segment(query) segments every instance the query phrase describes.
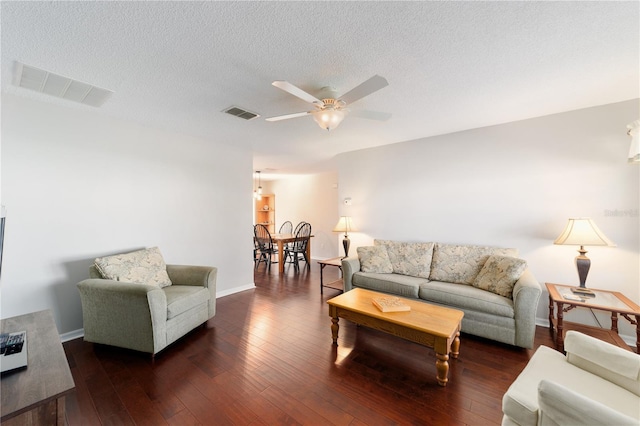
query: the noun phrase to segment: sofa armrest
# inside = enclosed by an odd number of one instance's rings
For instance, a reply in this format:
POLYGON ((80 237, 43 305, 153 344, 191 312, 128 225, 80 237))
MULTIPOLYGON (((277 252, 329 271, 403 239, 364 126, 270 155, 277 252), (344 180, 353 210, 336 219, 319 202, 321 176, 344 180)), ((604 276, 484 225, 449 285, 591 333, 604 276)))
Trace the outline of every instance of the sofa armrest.
POLYGON ((344 292, 351 290, 353 288, 352 283, 352 278, 354 273, 360 271, 360 263, 358 257, 350 257, 342 259, 342 268, 344 292))
POLYGON ((170 279, 174 285, 182 285, 203 286, 209 289, 210 295, 208 310, 208 318, 212 318, 215 314, 216 310, 216 293, 217 271, 217 267, 183 265, 167 265, 166 269, 170 279))
POLYGON ((525 348, 532 348, 535 334, 535 321, 538 304, 542 290, 540 285, 528 267, 521 276, 514 286, 513 293, 514 311, 516 323, 516 332, 515 345, 525 348))
POLYGON ((590 399, 554 382, 542 379, 538 386, 539 420, 538 425, 616 425, 620 426, 631 425, 638 425, 638 421, 598 402, 590 399))
POLYGON ((92 278, 84 280, 77 284, 81 299, 83 315, 84 336, 85 340, 97 343, 113 345, 146 352, 155 353, 161 348, 166 346, 166 332, 167 304, 165 292, 157 286, 136 284, 118 281, 92 278))
POLYGON ((564 344, 564 348, 567 354, 567 361, 580 368, 626 389, 636 395, 640 396, 640 355, 576 331, 571 330, 566 333, 564 344))

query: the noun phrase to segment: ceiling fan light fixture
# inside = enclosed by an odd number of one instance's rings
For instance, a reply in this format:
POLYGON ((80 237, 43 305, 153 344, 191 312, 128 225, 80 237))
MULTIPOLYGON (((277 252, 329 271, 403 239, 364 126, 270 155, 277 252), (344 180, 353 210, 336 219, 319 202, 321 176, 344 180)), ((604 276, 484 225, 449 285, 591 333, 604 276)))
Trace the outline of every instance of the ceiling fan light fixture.
POLYGON ((326 109, 315 111, 312 113, 314 120, 322 129, 329 131, 334 129, 339 126, 342 121, 346 115, 345 110, 329 108, 324 108, 326 109))

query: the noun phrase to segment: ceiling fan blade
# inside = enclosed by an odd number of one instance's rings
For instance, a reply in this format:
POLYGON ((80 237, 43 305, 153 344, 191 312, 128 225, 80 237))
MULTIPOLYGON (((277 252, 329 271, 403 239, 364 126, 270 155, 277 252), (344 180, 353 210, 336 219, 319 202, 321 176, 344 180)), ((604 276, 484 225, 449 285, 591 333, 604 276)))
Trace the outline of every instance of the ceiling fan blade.
POLYGON ((305 116, 311 114, 311 112, 298 112, 300 113, 295 113, 278 116, 266 118, 265 120, 270 122, 277 121, 294 118, 305 116))
POLYGON ((303 90, 292 84, 286 81, 273 81, 272 85, 285 91, 307 102, 314 104, 318 103, 322 105, 322 101, 311 95, 303 90))
POLYGON ((386 121, 393 117, 391 113, 377 111, 365 110, 354 110, 350 115, 357 117, 362 118, 380 121, 386 121))
POLYGON ((351 104, 364 97, 389 85, 385 78, 378 75, 375 75, 369 79, 340 97, 339 100, 344 101, 347 105, 351 104))

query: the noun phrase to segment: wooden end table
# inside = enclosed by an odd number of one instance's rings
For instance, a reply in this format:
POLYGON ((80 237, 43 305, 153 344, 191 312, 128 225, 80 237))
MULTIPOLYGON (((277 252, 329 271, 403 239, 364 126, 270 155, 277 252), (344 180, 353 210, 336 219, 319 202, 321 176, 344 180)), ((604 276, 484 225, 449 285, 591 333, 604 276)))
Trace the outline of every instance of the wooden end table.
POLYGON ((343 283, 342 279, 336 280, 326 284, 324 284, 323 277, 323 271, 326 266, 330 266, 337 267, 342 271, 342 257, 336 257, 332 258, 318 261, 320 268, 320 290, 323 295, 323 288, 326 287, 331 288, 337 290, 343 291, 343 283))
POLYGON ((558 350, 564 351, 564 332, 569 329, 576 330, 624 348, 630 350, 629 346, 618 336, 618 314, 632 324, 636 326, 636 351, 640 354, 640 307, 619 292, 591 289, 596 297, 581 297, 572 293, 571 288, 576 286, 560 285, 562 284, 545 283, 549 296, 549 316, 550 330, 556 332, 556 346, 558 350), (611 330, 564 321, 563 317, 565 313, 577 307, 582 307, 611 312, 611 330), (554 314, 554 303, 557 310, 557 319, 554 314))
POLYGON ((405 303, 410 306, 411 311, 383 313, 372 304, 372 297, 389 297, 389 295, 359 288, 355 288, 327 301, 332 322, 331 327, 333 344, 337 345, 339 325, 339 318, 343 318, 358 324, 366 326, 434 349, 436 356, 437 383, 441 386, 446 386, 448 380, 449 362, 449 355, 454 359, 458 357, 460 346, 460 333, 461 323, 464 312, 415 300, 400 298, 405 303))

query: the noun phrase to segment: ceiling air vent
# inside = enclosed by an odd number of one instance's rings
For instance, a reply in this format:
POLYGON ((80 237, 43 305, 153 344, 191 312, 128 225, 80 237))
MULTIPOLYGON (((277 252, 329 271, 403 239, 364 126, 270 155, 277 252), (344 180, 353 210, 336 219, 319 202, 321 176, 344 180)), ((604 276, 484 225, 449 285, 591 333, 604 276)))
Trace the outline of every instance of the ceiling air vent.
POLYGON ((113 94, 113 91, 101 88, 56 74, 31 66, 16 62, 16 71, 14 83, 17 86, 65 99, 96 107, 102 106, 107 99, 113 94))
POLYGON ((225 113, 241 118, 245 120, 251 120, 260 116, 259 114, 251 112, 248 111, 243 109, 236 106, 232 106, 224 110, 225 113))

